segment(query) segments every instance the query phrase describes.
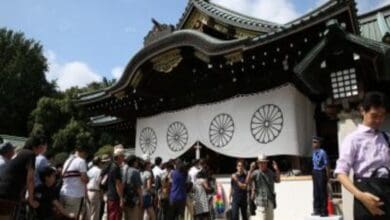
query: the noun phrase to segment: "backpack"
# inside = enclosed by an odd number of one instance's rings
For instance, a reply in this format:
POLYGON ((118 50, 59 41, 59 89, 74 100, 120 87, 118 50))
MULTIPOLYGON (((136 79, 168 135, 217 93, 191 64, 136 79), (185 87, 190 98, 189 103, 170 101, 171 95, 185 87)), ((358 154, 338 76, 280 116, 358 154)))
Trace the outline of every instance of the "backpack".
POLYGON ((112 163, 111 163, 104 169, 103 169, 100 175, 99 181, 99 185, 100 189, 104 192, 107 192, 108 188, 108 177, 110 169, 111 169, 112 163))
POLYGON ((138 200, 137 193, 134 188, 133 179, 130 179, 130 181, 128 181, 128 171, 129 169, 128 166, 125 172, 124 183, 124 192, 123 194, 125 206, 132 208, 138 204, 138 200))

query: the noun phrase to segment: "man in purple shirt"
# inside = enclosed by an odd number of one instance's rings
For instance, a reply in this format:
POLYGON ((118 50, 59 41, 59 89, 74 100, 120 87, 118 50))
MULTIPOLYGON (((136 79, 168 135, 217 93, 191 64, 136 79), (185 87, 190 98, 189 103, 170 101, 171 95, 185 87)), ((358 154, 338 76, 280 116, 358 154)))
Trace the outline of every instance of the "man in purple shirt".
MULTIPOLYGON (((378 92, 369 92, 364 99, 361 108, 361 113, 363 117, 363 121, 354 132, 350 134, 343 140, 339 157, 335 171, 338 179, 345 188, 353 194, 354 198, 362 203, 369 211, 374 216, 388 216, 390 213, 385 213, 381 208, 383 202, 378 196, 368 192, 361 191, 348 177, 350 171, 352 168, 356 179, 357 178, 364 178, 371 177, 373 171, 380 167, 386 166, 390 169, 390 147, 384 133, 379 131, 379 129, 383 123, 385 118, 386 110, 385 98, 383 94, 378 92)), ((385 173, 379 173, 379 177, 385 177, 385 173)), ((356 219, 360 219, 357 215, 355 210, 354 214, 356 219)))

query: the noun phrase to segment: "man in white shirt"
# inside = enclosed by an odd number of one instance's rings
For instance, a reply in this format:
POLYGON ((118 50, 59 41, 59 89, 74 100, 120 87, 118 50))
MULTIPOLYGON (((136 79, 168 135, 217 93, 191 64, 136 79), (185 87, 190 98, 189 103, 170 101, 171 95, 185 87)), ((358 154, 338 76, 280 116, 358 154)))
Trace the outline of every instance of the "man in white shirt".
POLYGON ((152 169, 153 175, 156 179, 158 176, 161 180, 161 177, 164 172, 161 168, 162 162, 162 158, 160 157, 156 157, 155 160, 154 168, 152 169))
POLYGON ((80 215, 84 197, 85 197, 86 193, 86 185, 89 179, 86 173, 87 171, 87 165, 85 159, 87 156, 87 149, 84 147, 76 147, 76 152, 68 158, 64 165, 63 172, 62 171, 63 184, 60 191, 60 200, 65 209, 67 213, 77 213, 77 217, 80 215))
POLYGON ((101 164, 101 161, 99 157, 95 157, 92 161, 92 167, 88 170, 87 175, 89 179, 89 181, 87 185, 88 202, 87 203, 87 212, 90 220, 98 220, 100 217, 100 213, 102 197, 102 193, 100 189, 100 185, 101 175, 102 169, 100 168, 101 164))
POLYGON ((196 181, 196 179, 197 174, 201 171, 202 168, 205 164, 205 160, 203 159, 198 159, 200 160, 196 160, 193 164, 193 166, 189 169, 188 174, 191 179, 191 181, 194 185, 196 181))

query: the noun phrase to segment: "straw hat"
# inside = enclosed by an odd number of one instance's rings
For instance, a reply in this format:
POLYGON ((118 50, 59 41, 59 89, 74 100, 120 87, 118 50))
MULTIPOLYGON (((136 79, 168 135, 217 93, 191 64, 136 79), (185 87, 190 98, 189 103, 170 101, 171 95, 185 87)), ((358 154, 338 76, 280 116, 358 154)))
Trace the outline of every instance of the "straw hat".
POLYGON ((124 156, 125 154, 125 152, 123 148, 118 148, 114 149, 114 154, 113 152, 114 157, 120 156, 124 156))
POLYGON ((258 156, 258 162, 268 162, 267 156, 263 153, 260 153, 258 156))

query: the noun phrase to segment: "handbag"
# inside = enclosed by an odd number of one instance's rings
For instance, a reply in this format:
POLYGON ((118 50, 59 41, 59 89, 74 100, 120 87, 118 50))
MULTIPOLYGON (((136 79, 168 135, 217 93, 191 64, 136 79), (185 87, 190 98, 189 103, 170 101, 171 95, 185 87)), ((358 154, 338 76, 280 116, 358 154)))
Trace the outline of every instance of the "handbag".
POLYGON ((252 216, 256 215, 256 211, 257 207, 253 199, 249 199, 249 205, 250 215, 252 216))
MULTIPOLYGON (((355 219, 361 219, 368 220, 372 219, 379 220, 390 220, 390 168, 385 166, 379 167, 372 173, 370 178, 359 178, 355 177, 355 184, 358 189, 364 192, 368 192, 380 198, 384 204, 380 207, 385 213, 385 216, 372 216, 368 209, 358 200, 354 199, 354 215, 355 219), (377 172, 381 169, 386 169, 388 174, 387 178, 377 178, 377 172)), ((390 148, 390 143, 388 135, 384 132, 382 132, 385 139, 389 148, 390 148)))
POLYGON ((273 203, 273 207, 275 210, 277 206, 276 201, 276 195, 271 189, 270 183, 267 181, 263 175, 264 174, 259 173, 261 174, 259 174, 260 176, 266 184, 267 188, 270 193, 271 197, 271 202, 273 203))
POLYGON ((354 215, 356 219, 363 219, 368 220, 372 219, 385 220, 390 220, 390 178, 377 178, 375 177, 378 170, 382 168, 387 169, 390 176, 390 169, 384 166, 376 169, 370 178, 355 178, 355 184, 358 189, 365 192, 368 192, 380 198, 384 204, 380 207, 386 214, 382 216, 374 218, 366 207, 360 201, 355 199, 354 204, 354 215))

